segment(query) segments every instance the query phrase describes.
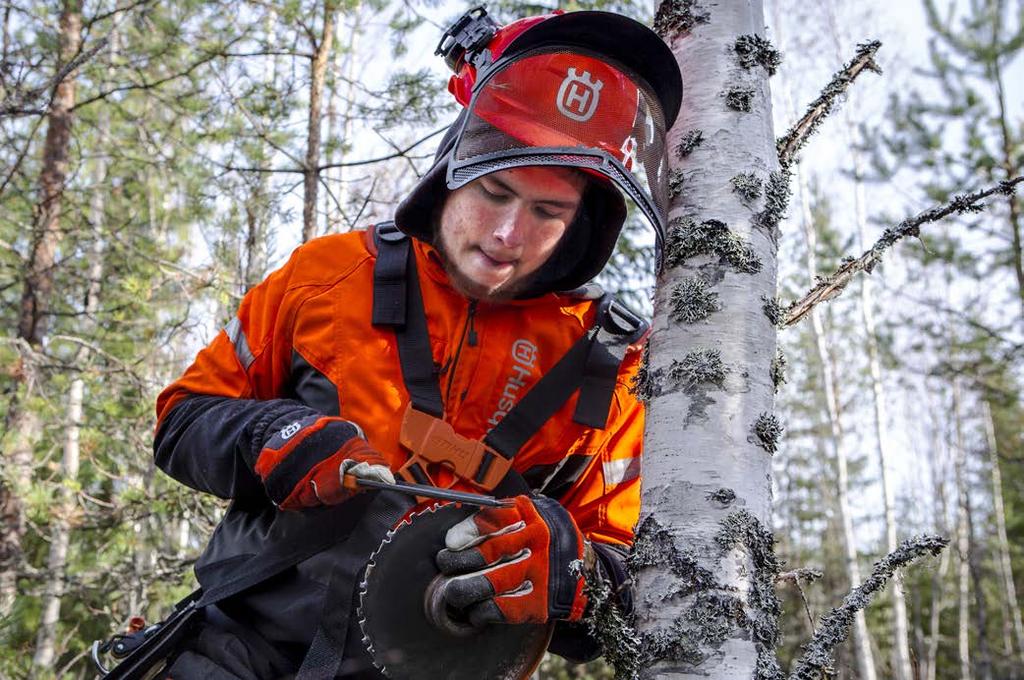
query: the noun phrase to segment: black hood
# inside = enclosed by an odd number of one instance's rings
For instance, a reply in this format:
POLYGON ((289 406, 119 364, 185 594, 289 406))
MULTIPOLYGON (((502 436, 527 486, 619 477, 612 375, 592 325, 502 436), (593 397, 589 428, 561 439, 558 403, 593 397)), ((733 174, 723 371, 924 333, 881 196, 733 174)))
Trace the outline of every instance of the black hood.
MULTIPOLYGON (((594 177, 589 179, 578 214, 549 260, 540 268, 527 288, 519 297, 533 297, 552 292, 571 290, 584 285, 600 273, 612 255, 626 215, 625 202, 618 190, 604 179, 594 177)), ((448 162, 466 111, 462 111, 446 132, 436 153, 433 165, 419 180, 410 193, 399 205, 395 214, 395 225, 404 233, 429 243, 435 243, 434 227, 449 192, 446 181, 448 162)))

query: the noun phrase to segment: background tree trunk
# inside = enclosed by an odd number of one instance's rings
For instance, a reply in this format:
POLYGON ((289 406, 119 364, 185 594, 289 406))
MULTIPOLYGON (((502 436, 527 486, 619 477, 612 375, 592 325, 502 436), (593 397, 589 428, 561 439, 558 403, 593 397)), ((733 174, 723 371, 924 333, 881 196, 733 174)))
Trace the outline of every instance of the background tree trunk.
POLYGON ((319 175, 322 106, 324 84, 333 44, 338 7, 338 0, 324 0, 324 21, 320 41, 315 47, 311 68, 310 98, 308 120, 307 145, 304 166, 304 197, 302 242, 305 243, 316 236, 316 212, 319 175))
POLYGON ((956 538, 958 558, 958 647, 960 676, 961 680, 970 680, 972 676, 970 652, 970 607, 969 603, 970 579, 969 557, 970 543, 968 520, 968 496, 966 474, 966 453, 961 412, 961 396, 958 377, 954 377, 952 386, 953 402, 953 414, 955 429, 955 474, 958 503, 956 538))
MULTIPOLYGON (((85 371, 82 365, 87 353, 80 345, 68 362, 76 373, 68 389, 64 442, 61 469, 62 482, 54 510, 47 567, 47 579, 42 600, 42 610, 32 665, 40 670, 50 668, 54 662, 61 604, 67 568, 68 549, 78 507, 76 490, 80 460, 80 437, 83 420, 83 404, 85 393, 85 371)), ((88 255, 87 286, 80 333, 87 340, 94 332, 103 277, 106 221, 105 206, 107 179, 107 158, 102 151, 97 155, 93 178, 94 188, 91 193, 89 219, 93 239, 88 255)), ((105 150, 110 142, 110 119, 109 110, 104 109, 99 112, 97 143, 100 150, 105 150)), ((115 32, 111 37, 109 55, 116 55, 117 37, 115 32)))
MULTIPOLYGON (((1008 622, 1012 628, 1016 642, 1017 657, 1019 661, 1019 668, 1024 669, 1024 624, 1016 591, 1010 556, 1006 527, 1006 517, 1003 500, 1002 476, 1000 470, 998 448, 990 405, 986 400, 983 404, 984 412, 984 421, 990 461, 993 492, 993 506, 997 529, 997 563, 1005 594, 1009 618, 1008 622)), ((1011 643, 1007 648, 1008 655, 1013 656, 1013 647, 1011 643)))
MULTIPOLYGON (((836 464, 836 490, 838 502, 839 521, 842 533, 846 575, 851 591, 862 583, 849 500, 849 483, 848 458, 841 418, 841 412, 836 361, 829 350, 829 344, 820 307, 815 307, 810 312, 814 342, 821 368, 821 376, 825 399, 825 409, 831 436, 833 457, 836 464)), ((863 609, 858 609, 855 615, 853 630, 854 655, 859 677, 865 680, 874 680, 876 676, 870 638, 863 609)), ((817 237, 814 224, 805 218, 805 234, 807 241, 807 266, 808 280, 814 282, 818 275, 816 260, 817 237)), ((802 194, 807 195, 805 186, 802 194)))
MULTIPOLYGON (((686 94, 682 110, 670 134, 669 149, 675 149, 685 133, 701 130, 704 142, 684 159, 672 153, 670 182, 682 184, 671 210, 674 232, 666 249, 669 263, 658 278, 647 371, 656 384, 647 412, 641 520, 637 543, 647 539, 650 528, 663 525, 673 546, 715 577, 716 584, 696 583, 663 564, 647 565, 638 572, 637 624, 650 649, 674 638, 678 644, 653 655, 641 675, 652 678, 752 678, 761 658, 763 673, 774 661, 774 629, 762 630, 764 646, 757 645, 756 636, 729 624, 720 639, 680 640, 679 628, 690 628, 695 605, 714 597, 742 608, 752 620, 763 620, 758 605, 771 606, 774 590, 761 599, 751 596, 752 588, 763 585, 765 563, 773 560, 771 539, 758 532, 770 525, 770 456, 764 448, 775 449, 771 363, 775 353, 775 328, 762 311, 761 297, 775 297, 777 243, 774 224, 755 226, 755 208, 730 190, 731 179, 740 173, 753 173, 763 182, 777 167, 768 82, 761 67, 745 71, 738 63, 733 46, 740 35, 762 34, 764 25, 762 2, 743 3, 665 2, 655 22, 680 62, 686 94), (749 246, 748 256, 759 266, 741 268, 717 251, 686 246, 705 220, 717 220, 749 246), (695 288, 712 295, 703 299, 719 309, 697 323, 681 323, 680 291, 695 288), (723 520, 742 517, 752 525, 749 535, 763 538, 735 543, 722 536, 723 520), (732 89, 746 90, 751 96, 749 111, 730 109, 723 94, 732 89), (676 32, 670 24, 677 18, 685 30, 676 32), (696 362, 710 370, 691 370, 696 362)), ((714 615, 729 617, 723 603, 714 615)))
MULTIPOLYGON (((3 470, 0 476, 0 502, 4 523, 0 540, 0 618, 9 614, 16 595, 22 542, 25 531, 25 518, 22 497, 31 482, 34 448, 42 434, 43 425, 41 419, 28 402, 41 380, 33 354, 42 344, 48 322, 47 311, 53 287, 56 252, 62 236, 60 221, 68 164, 75 97, 75 74, 71 73, 57 84, 49 108, 39 183, 39 197, 35 211, 31 251, 25 266, 24 282, 17 328, 17 337, 22 340, 21 387, 12 399, 8 410, 7 443, 3 470)), ((74 58, 81 48, 82 19, 79 0, 64 0, 59 19, 59 51, 55 72, 74 58)))

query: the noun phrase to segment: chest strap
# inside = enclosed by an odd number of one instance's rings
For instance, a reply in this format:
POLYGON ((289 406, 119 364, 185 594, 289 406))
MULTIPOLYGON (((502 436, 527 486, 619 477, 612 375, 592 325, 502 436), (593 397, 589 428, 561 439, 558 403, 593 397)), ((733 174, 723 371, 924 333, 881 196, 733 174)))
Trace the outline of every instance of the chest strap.
MULTIPOLYGON (((580 393, 573 416, 574 421, 587 427, 603 429, 606 425, 620 365, 627 347, 646 332, 648 324, 608 295, 603 295, 599 303, 595 323, 521 399, 485 437, 482 443, 459 436, 445 423, 439 423, 434 432, 444 431, 447 444, 443 447, 423 436, 405 444, 416 453, 405 467, 414 481, 430 483, 417 456, 427 462, 445 461, 463 477, 488 490, 501 477, 521 448, 579 389, 580 393), (461 453, 444 453, 441 449, 455 450, 458 443, 461 453), (472 463, 453 464, 472 455, 472 463)), ((376 226, 377 261, 374 272, 373 325, 391 326, 396 334, 403 378, 410 396, 412 408, 440 419, 444 412, 438 375, 433 362, 415 262, 409 239, 390 222, 376 226)), ((406 421, 423 419, 407 414, 406 421)))
POLYGON ((414 409, 443 419, 444 407, 437 371, 433 362, 425 315, 414 256, 411 251, 410 239, 390 221, 375 226, 375 235, 378 253, 374 269, 373 310, 372 323, 376 326, 391 326, 396 334, 402 375, 414 409))

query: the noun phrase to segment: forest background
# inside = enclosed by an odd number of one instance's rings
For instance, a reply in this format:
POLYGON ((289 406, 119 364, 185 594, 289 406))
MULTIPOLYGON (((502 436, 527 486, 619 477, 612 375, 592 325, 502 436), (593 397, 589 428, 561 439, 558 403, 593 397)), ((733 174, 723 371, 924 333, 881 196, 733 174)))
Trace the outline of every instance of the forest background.
MULTIPOLYGON (((0 418, 2 532, 0 548, 0 677, 91 677, 88 644, 119 630, 134 613, 154 619, 195 586, 190 567, 224 508, 222 501, 192 492, 154 469, 151 453, 154 397, 231 318, 242 295, 306 239, 384 220, 430 158, 440 132, 455 115, 441 59, 429 56, 438 35, 465 6, 380 0, 261 2, 4 2, 0 4, 0 418)), ((1024 678, 1024 632, 1017 595, 1024 587, 1024 417, 1020 399, 1024 346, 1024 268, 1020 198, 995 197, 984 210, 929 224, 812 317, 780 330, 780 351, 788 368, 776 399, 785 434, 774 457, 776 549, 786 572, 777 585, 784 607, 780 660, 786 668, 823 615, 897 538, 930 531, 953 539, 943 555, 908 569, 902 586, 905 617, 891 588, 866 610, 867 654, 850 643, 838 649, 836 677, 1024 678), (907 640, 912 675, 900 669, 899 637, 907 640)), ((776 134, 781 135, 863 41, 883 41, 875 60, 885 73, 860 78, 802 155, 779 245, 779 301, 789 303, 849 255, 857 256, 898 220, 958 195, 1022 174, 1024 160, 1024 2, 970 0, 950 4, 771 0, 765 34, 784 57, 771 83, 776 134)), ((650 312, 652 240, 637 217, 631 219, 604 284, 650 312)), ((549 658, 538 673, 541 678, 611 678, 603 663, 573 669, 549 658)), ((624 2, 564 4, 617 11, 651 23, 655 7, 624 2)), ((505 1, 489 9, 506 19, 555 7, 505 1)))

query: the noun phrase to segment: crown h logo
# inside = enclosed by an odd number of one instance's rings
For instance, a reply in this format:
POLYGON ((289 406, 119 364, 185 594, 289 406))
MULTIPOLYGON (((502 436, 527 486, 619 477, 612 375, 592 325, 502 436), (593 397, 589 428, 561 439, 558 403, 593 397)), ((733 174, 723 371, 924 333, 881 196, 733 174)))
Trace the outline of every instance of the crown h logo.
POLYGON ((596 111, 598 105, 603 82, 599 80, 593 80, 587 70, 579 74, 575 68, 569 68, 566 77, 562 82, 558 92, 556 104, 560 113, 573 120, 580 122, 586 122, 591 119, 596 111))

